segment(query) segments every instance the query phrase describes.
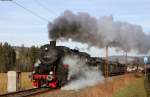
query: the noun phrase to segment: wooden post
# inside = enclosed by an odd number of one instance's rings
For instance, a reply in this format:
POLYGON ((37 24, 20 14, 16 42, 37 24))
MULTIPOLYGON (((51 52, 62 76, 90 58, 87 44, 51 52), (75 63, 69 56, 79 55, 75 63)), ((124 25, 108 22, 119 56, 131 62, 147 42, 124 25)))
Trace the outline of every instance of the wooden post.
MULTIPOLYGON (((125 64, 127 68, 128 66, 128 54, 126 49, 125 54, 125 64)), ((127 73, 127 69, 126 67, 126 72, 124 73, 127 73)))
POLYGON ((16 76, 16 89, 18 92, 21 88, 21 72, 19 71, 15 72, 17 73, 16 76))
POLYGON ((21 68, 19 64, 17 64, 16 67, 16 91, 19 91, 21 88, 21 68))

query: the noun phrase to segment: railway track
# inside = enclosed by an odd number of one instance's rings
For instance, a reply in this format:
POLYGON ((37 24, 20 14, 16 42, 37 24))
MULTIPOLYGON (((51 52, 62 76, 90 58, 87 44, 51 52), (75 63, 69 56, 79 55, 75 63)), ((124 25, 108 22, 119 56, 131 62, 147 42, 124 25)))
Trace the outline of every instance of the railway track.
POLYGON ((1 94, 0 97, 27 97, 36 95, 42 93, 50 91, 52 91, 52 89, 48 88, 32 88, 34 89, 29 89, 20 91, 7 93, 5 94, 1 94))

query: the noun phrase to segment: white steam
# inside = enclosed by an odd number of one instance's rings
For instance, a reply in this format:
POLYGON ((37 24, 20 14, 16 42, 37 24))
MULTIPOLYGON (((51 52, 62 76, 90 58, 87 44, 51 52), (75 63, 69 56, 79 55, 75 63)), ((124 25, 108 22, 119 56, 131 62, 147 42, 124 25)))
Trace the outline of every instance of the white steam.
POLYGON ((99 71, 97 67, 93 67, 89 66, 86 64, 86 60, 82 60, 76 56, 66 56, 63 61, 63 64, 68 64, 69 66, 69 71, 68 80, 70 80, 70 81, 67 85, 62 88, 64 90, 78 90, 84 88, 88 86, 91 86, 103 80, 103 75, 102 77, 101 73, 100 69, 99 71))

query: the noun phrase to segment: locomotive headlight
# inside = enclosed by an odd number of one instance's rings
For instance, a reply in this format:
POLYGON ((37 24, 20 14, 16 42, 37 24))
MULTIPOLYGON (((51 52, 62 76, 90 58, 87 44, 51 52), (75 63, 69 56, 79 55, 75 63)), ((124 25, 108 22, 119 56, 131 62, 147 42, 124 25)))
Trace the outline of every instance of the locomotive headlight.
POLYGON ((47 49, 49 48, 45 47, 45 51, 49 50, 47 49))
POLYGON ((33 74, 35 74, 35 71, 32 71, 33 74))
POLYGON ((52 75, 53 73, 51 70, 49 74, 52 75))

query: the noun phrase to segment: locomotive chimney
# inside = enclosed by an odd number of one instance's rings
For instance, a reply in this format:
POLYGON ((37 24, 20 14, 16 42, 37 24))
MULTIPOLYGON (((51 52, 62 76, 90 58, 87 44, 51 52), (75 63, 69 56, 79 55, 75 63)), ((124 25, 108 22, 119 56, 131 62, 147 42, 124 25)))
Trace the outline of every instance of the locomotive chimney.
POLYGON ((55 47, 56 45, 56 41, 50 41, 50 46, 51 46, 55 47))

